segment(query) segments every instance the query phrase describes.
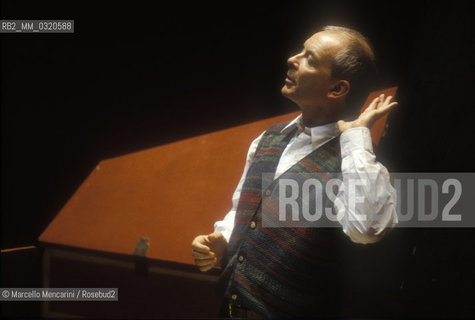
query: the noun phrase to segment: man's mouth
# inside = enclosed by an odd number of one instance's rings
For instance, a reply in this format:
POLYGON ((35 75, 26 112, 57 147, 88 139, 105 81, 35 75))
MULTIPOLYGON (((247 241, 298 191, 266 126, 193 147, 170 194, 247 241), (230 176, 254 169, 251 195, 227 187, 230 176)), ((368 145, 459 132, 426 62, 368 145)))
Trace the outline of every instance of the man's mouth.
POLYGON ((286 76, 285 82, 291 84, 295 84, 295 80, 288 74, 286 76))

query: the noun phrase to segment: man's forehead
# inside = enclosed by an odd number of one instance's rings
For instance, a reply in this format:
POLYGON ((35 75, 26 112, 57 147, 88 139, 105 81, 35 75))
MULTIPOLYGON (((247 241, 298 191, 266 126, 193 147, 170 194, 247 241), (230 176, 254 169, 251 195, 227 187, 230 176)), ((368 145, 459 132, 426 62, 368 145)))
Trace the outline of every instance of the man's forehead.
POLYGON ((344 44, 344 38, 339 34, 335 32, 323 31, 314 34, 304 42, 304 47, 316 53, 324 52, 339 51, 344 44))

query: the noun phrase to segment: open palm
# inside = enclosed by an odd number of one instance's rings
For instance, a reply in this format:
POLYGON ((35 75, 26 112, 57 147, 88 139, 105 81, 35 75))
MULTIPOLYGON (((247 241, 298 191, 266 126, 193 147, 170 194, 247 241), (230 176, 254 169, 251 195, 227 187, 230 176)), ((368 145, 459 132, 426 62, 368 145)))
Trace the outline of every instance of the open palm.
POLYGON ((387 113, 395 106, 399 103, 397 102, 391 102, 393 97, 389 96, 385 98, 384 94, 381 94, 380 96, 374 99, 371 103, 359 116, 356 120, 352 121, 345 121, 341 120, 336 123, 340 132, 341 133, 348 129, 358 127, 366 127, 370 128, 374 123, 378 119, 387 113))

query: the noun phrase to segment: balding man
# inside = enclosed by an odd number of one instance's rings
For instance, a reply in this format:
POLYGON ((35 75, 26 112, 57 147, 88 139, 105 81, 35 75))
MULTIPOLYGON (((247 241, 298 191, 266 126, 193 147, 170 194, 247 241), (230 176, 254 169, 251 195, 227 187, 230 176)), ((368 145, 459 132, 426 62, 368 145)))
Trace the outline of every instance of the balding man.
MULTIPOLYGON (((336 297, 333 290, 336 286, 339 248, 346 241, 364 244, 375 243, 397 223, 395 189, 391 186, 387 169, 375 159, 369 129, 374 122, 397 104, 391 97, 381 96, 375 99, 363 113, 359 114, 359 110, 368 93, 375 74, 374 53, 367 40, 357 31, 343 27, 327 26, 306 40, 301 51, 288 59, 288 73, 281 93, 300 107, 302 114, 289 123, 276 125, 268 129, 251 144, 243 175, 233 196, 233 208, 222 220, 215 223, 215 232, 198 236, 192 241, 192 251, 197 266, 204 272, 222 264, 224 269, 221 277, 227 305, 226 317, 279 317, 335 315, 336 297), (324 208, 331 203, 339 228, 323 228, 324 223, 318 220, 316 224, 294 224, 292 218, 289 224, 265 225, 293 215, 285 215, 293 206, 281 206, 286 191, 280 187, 292 180, 300 190, 310 181, 320 197, 310 197, 310 206, 303 209, 311 212, 326 212, 324 208), (334 195, 325 191, 325 184, 340 177, 342 181, 334 195)), ((300 197, 297 205, 304 205, 300 197)), ((296 217, 302 217, 300 208, 296 217)))

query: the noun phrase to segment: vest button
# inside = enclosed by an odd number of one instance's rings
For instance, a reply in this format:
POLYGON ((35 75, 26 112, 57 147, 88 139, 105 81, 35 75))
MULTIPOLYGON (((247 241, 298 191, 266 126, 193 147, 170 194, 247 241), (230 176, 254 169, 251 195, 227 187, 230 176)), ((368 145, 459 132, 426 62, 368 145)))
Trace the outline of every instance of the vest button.
POLYGON ((257 228, 256 227, 256 224, 253 220, 250 224, 250 228, 253 229, 257 228))
POLYGON ((232 294, 231 299, 233 300, 237 300, 237 295, 236 294, 232 294))
POLYGON ((265 192, 266 197, 267 196, 270 196, 271 194, 271 190, 269 189, 268 188, 265 192))
POLYGON ((244 258, 241 254, 238 258, 239 263, 240 262, 243 262, 244 260, 244 258))

